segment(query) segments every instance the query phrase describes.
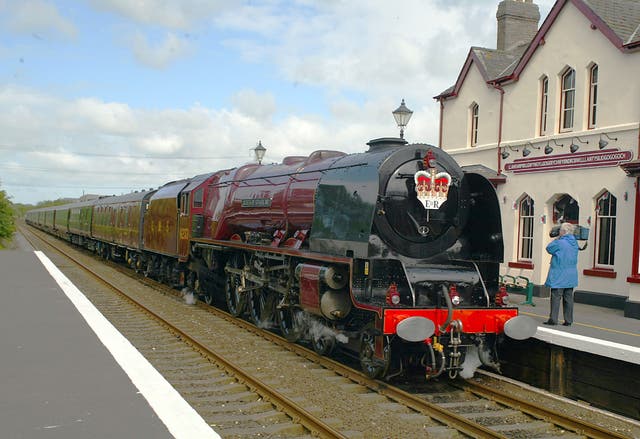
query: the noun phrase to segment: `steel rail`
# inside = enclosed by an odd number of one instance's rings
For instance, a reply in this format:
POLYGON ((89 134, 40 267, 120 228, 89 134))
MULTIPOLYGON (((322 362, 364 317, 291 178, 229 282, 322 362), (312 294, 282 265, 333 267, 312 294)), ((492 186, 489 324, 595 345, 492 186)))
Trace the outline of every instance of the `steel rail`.
POLYGON ((585 419, 581 419, 576 417, 567 417, 543 406, 537 405, 525 400, 494 388, 489 387, 476 382, 469 381, 459 387, 462 389, 484 398, 490 399, 502 404, 515 408, 536 418, 541 419, 566 429, 593 439, 628 439, 629 436, 600 426, 592 423, 585 419))
MULTIPOLYGON (((313 433, 322 438, 348 438, 312 414, 299 407, 292 401, 276 390, 254 378, 248 373, 208 348, 204 343, 184 332, 179 328, 166 320, 161 316, 126 294, 123 290, 114 285, 73 256, 36 235, 31 234, 79 266, 96 279, 117 293, 123 298, 136 306, 157 320, 163 325, 176 334, 206 357, 229 371, 243 383, 291 417, 294 421, 299 423, 313 433)), ((34 243, 26 235, 22 229, 20 231, 35 249, 34 243)))

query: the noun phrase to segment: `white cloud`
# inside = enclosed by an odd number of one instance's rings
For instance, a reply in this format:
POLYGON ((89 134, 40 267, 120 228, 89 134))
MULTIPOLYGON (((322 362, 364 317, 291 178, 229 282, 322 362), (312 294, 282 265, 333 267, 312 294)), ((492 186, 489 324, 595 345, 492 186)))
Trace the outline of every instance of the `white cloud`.
POLYGON ((235 0, 147 0, 143 1, 131 0, 88 0, 91 4, 100 9, 112 12, 139 23, 159 26, 174 29, 188 29, 196 23, 202 21, 207 21, 221 11, 235 6, 239 2, 235 0))
POLYGON ((51 2, 43 0, 21 0, 7 2, 7 9, 8 16, 6 20, 6 25, 8 29, 16 33, 31 34, 38 38, 42 38, 48 36, 62 36, 68 38, 75 38, 77 33, 76 27, 70 20, 62 16, 54 4, 51 2))
POLYGON ((232 97, 232 102, 235 108, 240 112, 256 119, 268 122, 275 113, 276 111, 276 103, 274 95, 270 93, 259 94, 253 90, 246 89, 238 92, 232 97))
POLYGON ((158 69, 163 69, 177 60, 188 55, 191 49, 189 42, 173 33, 168 33, 164 40, 154 45, 141 33, 136 33, 130 40, 131 49, 137 61, 147 66, 158 69))

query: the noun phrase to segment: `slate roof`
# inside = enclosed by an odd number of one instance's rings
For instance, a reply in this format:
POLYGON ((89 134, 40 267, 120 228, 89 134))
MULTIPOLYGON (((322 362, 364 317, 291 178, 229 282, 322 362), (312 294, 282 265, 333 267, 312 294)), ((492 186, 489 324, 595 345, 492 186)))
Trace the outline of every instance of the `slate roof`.
POLYGON ((512 73, 523 54, 528 46, 528 44, 525 44, 508 51, 501 51, 494 49, 490 49, 477 47, 473 47, 472 50, 476 55, 478 60, 482 65, 487 74, 487 80, 489 81, 506 76, 512 73))
POLYGON ((538 46, 560 11, 568 3, 573 3, 581 11, 621 50, 630 50, 637 49, 640 44, 640 0, 569 0, 557 0, 549 15, 531 43, 519 46, 507 51, 477 47, 472 47, 462 70, 455 84, 433 98, 440 99, 455 96, 461 85, 472 62, 476 63, 486 83, 496 83, 517 78, 538 46))
POLYGON ((611 30, 622 40, 623 44, 627 45, 640 42, 640 0, 583 0, 586 5, 598 16, 602 19, 611 30))

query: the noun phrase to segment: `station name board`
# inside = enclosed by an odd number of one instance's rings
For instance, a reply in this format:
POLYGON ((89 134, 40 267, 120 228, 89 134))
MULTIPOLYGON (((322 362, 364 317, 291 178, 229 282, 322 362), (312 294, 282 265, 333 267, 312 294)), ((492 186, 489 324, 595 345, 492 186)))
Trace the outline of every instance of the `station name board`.
POLYGON ((512 172, 515 174, 552 171, 574 169, 617 166, 632 159, 633 155, 631 151, 622 151, 616 148, 607 150, 558 155, 547 157, 524 158, 515 160, 511 163, 506 164, 504 168, 506 172, 512 172))

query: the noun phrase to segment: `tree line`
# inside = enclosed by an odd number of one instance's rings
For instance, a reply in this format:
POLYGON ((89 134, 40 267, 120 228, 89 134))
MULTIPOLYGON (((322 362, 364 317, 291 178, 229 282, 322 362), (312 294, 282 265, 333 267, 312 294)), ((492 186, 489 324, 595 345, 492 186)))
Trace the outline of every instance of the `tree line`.
POLYGON ((72 200, 66 199, 50 200, 38 202, 35 206, 30 204, 12 203, 11 198, 5 191, 0 189, 0 250, 9 245, 16 230, 16 219, 24 217, 25 213, 31 209, 59 205, 68 203, 72 200))

